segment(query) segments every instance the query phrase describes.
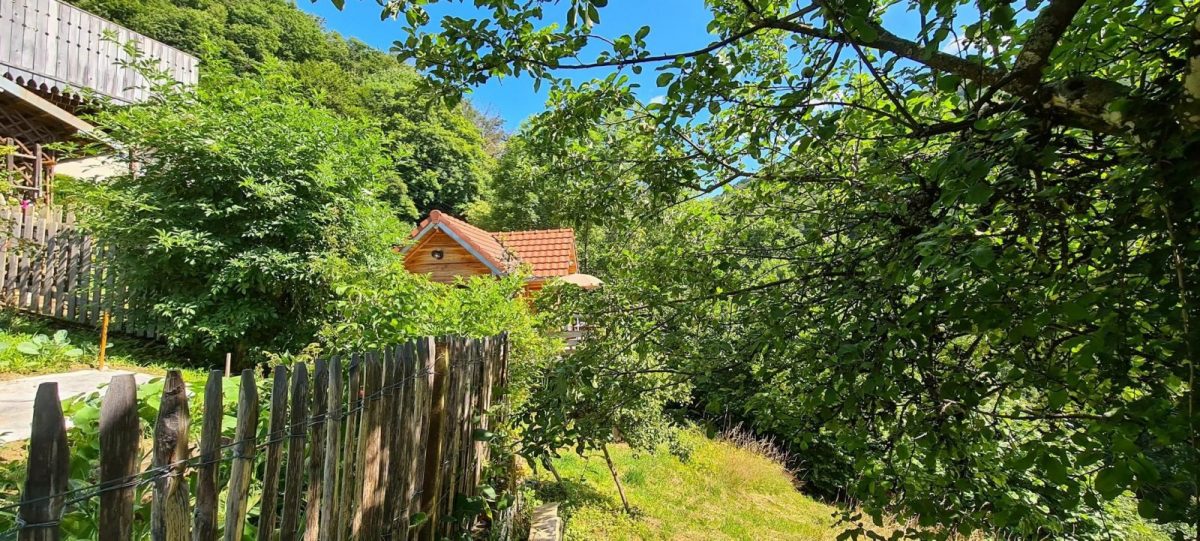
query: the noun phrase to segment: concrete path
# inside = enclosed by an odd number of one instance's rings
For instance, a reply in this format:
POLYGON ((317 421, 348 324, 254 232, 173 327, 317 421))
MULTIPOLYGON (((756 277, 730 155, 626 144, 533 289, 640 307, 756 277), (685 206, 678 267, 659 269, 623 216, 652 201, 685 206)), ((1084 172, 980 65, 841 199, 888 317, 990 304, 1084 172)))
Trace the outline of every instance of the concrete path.
MULTIPOLYGON (((45 382, 58 382, 60 399, 64 399, 92 392, 109 383, 114 375, 133 373, 128 371, 112 370, 82 370, 73 372, 43 375, 4 381, 0 381, 0 443, 27 439, 30 434, 34 400, 38 386, 45 382)), ((143 383, 156 376, 138 373, 134 376, 138 383, 143 383)))

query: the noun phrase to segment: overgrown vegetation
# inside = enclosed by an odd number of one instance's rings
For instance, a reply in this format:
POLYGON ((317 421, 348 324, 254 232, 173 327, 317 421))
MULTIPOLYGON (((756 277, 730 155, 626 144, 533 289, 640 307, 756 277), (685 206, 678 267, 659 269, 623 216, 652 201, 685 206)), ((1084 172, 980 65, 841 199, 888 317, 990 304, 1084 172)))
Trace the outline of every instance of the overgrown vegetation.
POLYGON ((97 184, 84 215, 87 229, 114 250, 113 269, 129 289, 133 315, 158 327, 171 345, 197 350, 234 352, 240 362, 252 347, 267 351, 288 351, 312 341, 332 298, 331 279, 317 271, 331 258, 344 258, 360 265, 379 258, 405 235, 395 209, 378 198, 387 181, 390 162, 379 146, 383 135, 364 123, 354 123, 292 98, 287 80, 232 78, 204 85, 197 91, 165 91, 154 104, 105 110, 94 117, 108 139, 130 150, 128 158, 138 163, 137 172, 97 184))
POLYGON ((311 105, 331 111, 342 119, 370 124, 383 130, 380 151, 389 157, 392 173, 382 177, 383 193, 404 218, 414 219, 433 209, 460 212, 488 190, 494 154, 502 148, 505 135, 495 119, 472 108, 469 103, 448 107, 433 102, 419 87, 421 78, 412 68, 384 52, 357 41, 324 30, 317 19, 284 0, 70 0, 75 5, 202 58, 202 87, 225 84, 229 72, 242 77, 288 79, 289 88, 275 88, 284 97, 306 100, 311 105))
MULTIPOLYGON (((741 421, 790 445, 814 491, 853 496, 875 518, 891 513, 922 526, 912 536, 980 532, 1003 537, 1102 539, 1120 531, 1130 512, 1113 513, 1111 503, 1132 492, 1140 518, 1200 532, 1200 421, 1196 375, 1200 216, 1195 175, 1200 149, 1197 11, 1188 2, 859 2, 711 1, 713 46, 685 52, 647 48, 648 26, 626 35, 600 36, 596 27, 607 1, 577 0, 560 6, 481 0, 479 19, 432 19, 421 3, 387 3, 383 12, 408 22, 396 45, 452 94, 492 78, 524 74, 552 87, 548 111, 528 124, 514 144, 497 179, 523 193, 567 178, 568 217, 542 196, 492 203, 483 216, 545 226, 577 224, 584 228, 589 267, 609 283, 600 293, 564 299, 562 304, 599 327, 591 344, 554 371, 547 393, 579 392, 578 374, 652 380, 687 393, 679 403, 693 414, 741 421), (652 69, 664 98, 643 104, 633 74, 652 69), (574 78, 578 67, 600 70, 595 78, 574 78), (591 239, 619 239, 606 248, 591 239)), ((600 441, 613 437, 601 429, 587 431, 600 441)))

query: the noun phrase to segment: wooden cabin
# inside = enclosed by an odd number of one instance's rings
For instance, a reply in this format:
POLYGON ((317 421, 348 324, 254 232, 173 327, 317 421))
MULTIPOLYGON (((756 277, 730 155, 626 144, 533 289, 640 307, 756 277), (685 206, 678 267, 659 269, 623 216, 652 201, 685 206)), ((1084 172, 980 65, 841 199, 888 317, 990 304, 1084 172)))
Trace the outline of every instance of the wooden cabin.
POLYGON ((515 271, 523 265, 528 265, 531 275, 525 289, 529 292, 540 290, 550 279, 576 274, 579 269, 573 229, 554 229, 504 232, 489 232, 435 209, 412 233, 412 243, 403 250, 405 268, 411 272, 430 275, 432 280, 443 283, 453 283, 457 278, 484 275, 503 276, 515 271))
POLYGON ((26 198, 41 199, 58 163, 53 153, 43 147, 49 143, 70 140, 76 133, 91 131, 92 127, 78 116, 95 105, 95 97, 118 104, 139 103, 151 97, 148 81, 127 63, 132 60, 123 45, 134 43, 144 59, 156 61, 160 69, 179 83, 190 86, 197 82, 199 60, 193 56, 58 0, 0 0, 0 145, 15 147, 17 152, 4 157, 0 169, 18 176, 16 189, 26 191, 26 198))

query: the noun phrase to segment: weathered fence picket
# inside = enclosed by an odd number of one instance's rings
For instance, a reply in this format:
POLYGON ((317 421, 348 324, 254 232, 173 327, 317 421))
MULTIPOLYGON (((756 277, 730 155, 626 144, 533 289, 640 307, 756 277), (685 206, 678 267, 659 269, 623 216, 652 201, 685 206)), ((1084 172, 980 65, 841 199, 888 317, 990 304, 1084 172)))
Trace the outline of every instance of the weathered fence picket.
MULTIPOLYGON (((330 379, 330 369, 324 360, 318 359, 315 364, 312 392, 313 409, 309 435, 311 446, 307 475, 308 483, 305 500, 306 510, 305 516, 304 541, 317 541, 322 507, 322 501, 325 496, 324 487, 324 472, 326 445, 325 441, 326 434, 327 412, 329 408, 328 388, 330 379)), ((332 369, 337 369, 335 364, 332 369)))
POLYGON ((19 507, 19 539, 59 540, 61 516, 88 499, 98 495, 98 538, 104 541, 128 541, 136 535, 137 486, 151 485, 149 534, 153 540, 244 540, 249 520, 257 539, 328 541, 340 539, 432 540, 469 531, 475 520, 455 514, 455 501, 476 494, 485 450, 473 435, 487 425, 494 384, 502 386, 506 369, 504 339, 421 339, 381 351, 315 362, 311 373, 305 364, 274 367, 266 431, 260 432, 259 390, 253 370, 241 373, 235 427, 226 433, 223 371, 211 371, 203 391, 198 442, 189 441, 189 389, 178 370, 166 375, 153 432, 151 463, 139 471, 139 448, 144 429, 138 413, 137 386, 131 375, 115 376, 100 402, 100 470, 92 487, 77 479, 68 492, 68 442, 65 422, 55 383, 44 384, 37 392, 27 480, 19 507), (223 518, 217 507, 223 497, 225 502, 223 518))
POLYGON ((255 453, 257 449, 255 438, 257 433, 259 409, 258 395, 253 369, 246 369, 242 373, 233 450, 233 454, 226 506, 226 516, 224 532, 224 541, 242 541, 248 505, 248 493, 254 466, 255 453))
POLYGON ((153 326, 132 320, 127 287, 121 284, 109 263, 115 256, 111 247, 97 245, 79 229, 74 213, 54 206, 31 206, 27 208, 17 206, 0 208, 0 230, 6 231, 0 241, 0 303, 31 313, 84 324, 99 325, 102 312, 111 313, 113 329, 140 336, 153 337, 155 333, 153 326))
POLYGON ((151 536, 154 541, 190 541, 190 492, 185 474, 187 470, 186 462, 189 457, 188 433, 190 424, 190 418, 186 385, 179 370, 170 370, 165 378, 157 421, 154 432, 154 446, 152 466, 156 471, 151 516, 151 536))
POLYGON ((263 478, 263 493, 261 498, 257 538, 261 541, 270 541, 276 528, 276 517, 283 444, 287 430, 286 425, 288 378, 287 367, 277 365, 274 370, 269 422, 265 472, 263 478))
POLYGON ((133 525, 133 502, 135 487, 131 481, 137 472, 141 431, 136 394, 136 383, 133 374, 124 374, 113 377, 105 393, 100 414, 100 484, 103 491, 100 495, 99 541, 123 541, 131 538, 133 525))
POLYGON ((19 533, 19 541, 57 541, 60 536, 58 519, 62 515, 68 483, 69 453, 64 417, 59 397, 57 383, 41 383, 35 397, 26 481, 18 514, 23 526, 19 533))
POLYGON ((193 535, 193 541, 208 541, 216 538, 216 527, 218 496, 217 481, 219 455, 221 422, 223 417, 223 390, 222 386, 223 370, 211 370, 205 388, 200 445, 200 462, 196 481, 197 491, 193 535))
MULTIPOLYGON (((338 516, 340 507, 336 504, 338 500, 339 459, 342 453, 341 422, 343 398, 342 369, 343 364, 341 357, 334 357, 329 363, 328 403, 327 410, 329 416, 326 425, 326 434, 323 471, 322 492, 318 523, 325 525, 317 535, 318 541, 330 541, 337 538, 338 516)), ((312 539, 307 534, 305 539, 312 539)))
POLYGON ((298 531, 300 512, 300 499, 302 494, 305 468, 304 459, 308 419, 308 374, 305 364, 297 364, 292 380, 290 422, 287 446, 287 461, 280 536, 280 541, 293 541, 298 531))

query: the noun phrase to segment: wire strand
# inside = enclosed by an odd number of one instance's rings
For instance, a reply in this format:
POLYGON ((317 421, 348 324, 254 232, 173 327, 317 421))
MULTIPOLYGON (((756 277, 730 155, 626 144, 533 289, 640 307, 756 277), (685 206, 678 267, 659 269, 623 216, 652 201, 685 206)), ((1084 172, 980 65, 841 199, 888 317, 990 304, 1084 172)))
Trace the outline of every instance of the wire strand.
MULTIPOLYGON (((14 527, 0 534, 0 538, 7 539, 24 529, 51 527, 57 527, 70 507, 90 500, 104 493, 140 487, 174 476, 185 476, 189 470, 234 460, 253 460, 255 455, 245 456, 228 450, 252 443, 254 450, 261 450, 286 441, 306 438, 305 430, 322 425, 331 419, 341 422, 364 410, 368 405, 379 401, 408 385, 412 381, 436 375, 437 371, 433 369, 424 369, 390 383, 367 395, 362 395, 350 401, 351 407, 337 413, 327 412, 310 416, 302 422, 288 424, 276 430, 252 437, 228 442, 207 453, 158 466, 134 474, 80 487, 49 495, 0 506, 0 513, 16 513, 14 527), (59 507, 59 517, 54 520, 27 524, 19 513, 22 507, 58 500, 63 499, 59 507)), ((446 372, 498 360, 501 349, 495 349, 489 357, 494 358, 453 362, 447 365, 446 372)), ((357 359, 349 366, 362 368, 363 362, 357 359)), ((362 427, 347 424, 345 430, 358 430, 362 427)), ((362 387, 348 391, 351 395, 362 392, 362 387)), ((414 496, 421 496, 424 490, 415 490, 414 496)), ((330 363, 329 370, 342 365, 330 363)))

